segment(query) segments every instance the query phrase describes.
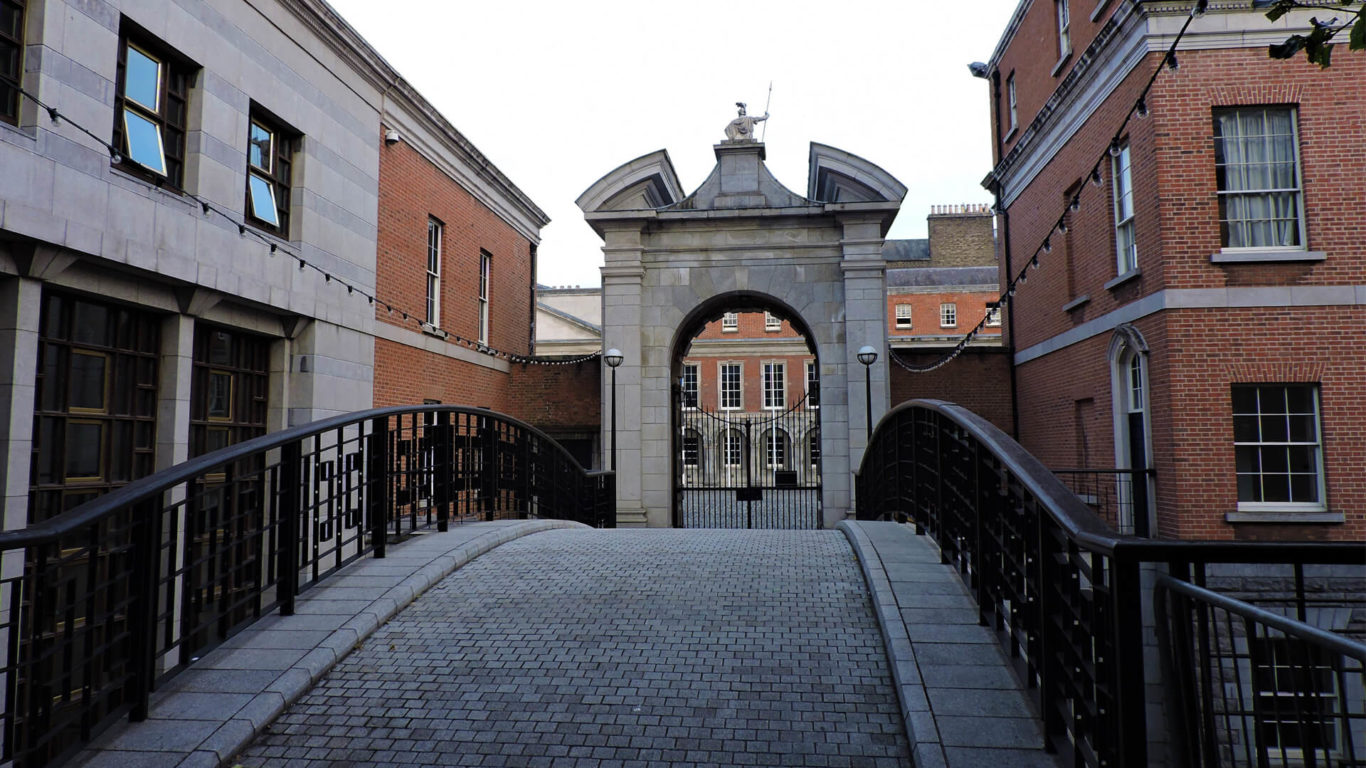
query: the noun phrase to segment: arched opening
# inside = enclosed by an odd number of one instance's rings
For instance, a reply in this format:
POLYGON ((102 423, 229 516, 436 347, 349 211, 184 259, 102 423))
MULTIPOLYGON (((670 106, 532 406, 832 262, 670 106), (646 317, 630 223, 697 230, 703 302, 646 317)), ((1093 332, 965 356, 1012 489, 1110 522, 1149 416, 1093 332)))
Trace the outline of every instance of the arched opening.
POLYGON ((819 468, 819 365, 813 336, 799 314, 781 302, 758 293, 734 292, 712 298, 695 309, 678 327, 672 347, 673 413, 671 436, 675 527, 774 528, 821 528, 821 478, 819 468), (813 461, 810 436, 816 435, 813 461))
POLYGON ((1119 471, 1116 476, 1117 519, 1115 523, 1121 531, 1146 536, 1152 529, 1151 429, 1148 378, 1148 347, 1141 333, 1134 326, 1124 325, 1116 329, 1108 350, 1110 367, 1114 432, 1115 466, 1119 471))

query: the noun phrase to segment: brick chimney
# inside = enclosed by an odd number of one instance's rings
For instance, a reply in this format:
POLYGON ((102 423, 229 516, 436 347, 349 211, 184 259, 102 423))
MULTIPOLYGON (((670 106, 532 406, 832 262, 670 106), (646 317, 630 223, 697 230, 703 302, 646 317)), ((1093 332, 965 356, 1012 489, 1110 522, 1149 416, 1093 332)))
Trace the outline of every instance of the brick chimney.
POLYGON ((992 266, 996 264, 994 221, 990 206, 985 204, 932 205, 928 221, 928 232, 931 267, 992 266))

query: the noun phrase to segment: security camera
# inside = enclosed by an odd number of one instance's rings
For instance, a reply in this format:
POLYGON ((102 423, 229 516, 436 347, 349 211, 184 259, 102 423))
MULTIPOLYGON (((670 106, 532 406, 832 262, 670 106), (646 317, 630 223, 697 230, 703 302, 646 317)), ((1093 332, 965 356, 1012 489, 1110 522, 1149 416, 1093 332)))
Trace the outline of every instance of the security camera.
POLYGON ((387 146, 391 146, 397 143, 401 140, 401 135, 396 129, 390 129, 385 132, 384 141, 387 146))
POLYGON ((979 78, 986 78, 989 73, 989 67, 985 63, 979 62, 972 62, 968 67, 972 75, 979 78))

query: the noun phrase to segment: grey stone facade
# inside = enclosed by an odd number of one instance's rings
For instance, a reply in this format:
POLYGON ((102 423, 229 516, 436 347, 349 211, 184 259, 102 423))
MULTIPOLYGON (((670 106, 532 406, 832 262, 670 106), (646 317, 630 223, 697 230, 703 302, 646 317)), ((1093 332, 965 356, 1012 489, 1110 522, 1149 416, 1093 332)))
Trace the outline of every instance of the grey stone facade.
MULTIPOLYGON (((670 427, 671 384, 677 379, 684 349, 696 330, 725 311, 771 309, 805 330, 815 346, 822 384, 821 425, 824 525, 830 528, 852 510, 852 471, 857 467, 867 436, 864 422, 865 396, 862 366, 854 358, 859 347, 869 343, 885 358, 883 241, 906 188, 877 166, 835 148, 812 144, 808 192, 803 198, 778 184, 764 165, 765 149, 759 142, 739 141, 716 145, 717 167, 692 195, 684 195, 666 152, 661 151, 630 161, 596 182, 576 201, 604 242, 602 344, 622 350, 624 361, 617 373, 618 443, 618 513, 620 525, 669 526, 673 501, 672 460, 675 440, 670 427)), ((873 419, 887 410, 888 388, 885 365, 871 367, 873 419)), ((604 414, 611 406, 610 377, 604 377, 604 414)))

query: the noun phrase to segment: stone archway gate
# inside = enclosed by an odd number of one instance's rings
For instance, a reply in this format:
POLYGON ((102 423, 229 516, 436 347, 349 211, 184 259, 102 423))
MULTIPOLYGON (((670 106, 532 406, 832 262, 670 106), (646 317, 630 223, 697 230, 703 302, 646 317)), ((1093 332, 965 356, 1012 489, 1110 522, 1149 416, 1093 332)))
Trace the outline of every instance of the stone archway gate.
MULTIPOLYGON (((576 200, 590 225, 604 240, 602 345, 621 350, 625 358, 616 376, 618 525, 670 526, 675 477, 673 467, 679 441, 672 423, 671 394, 683 348, 701 326, 731 308, 732 298, 775 309, 804 327, 819 359, 821 388, 820 430, 822 526, 831 527, 852 509, 852 475, 866 443, 864 370, 855 357, 861 345, 872 345, 886 361, 884 238, 907 188, 875 164, 831 146, 811 144, 806 196, 797 195, 778 182, 765 165, 765 145, 754 141, 724 141, 714 147, 717 165, 698 189, 685 196, 666 151, 661 150, 630 161, 598 180, 576 200)), ((888 382, 884 363, 870 367, 873 418, 888 410, 888 382)), ((603 414, 610 414, 612 377, 603 376, 603 414)), ((602 445, 610 445, 610 416, 605 416, 602 445)))

